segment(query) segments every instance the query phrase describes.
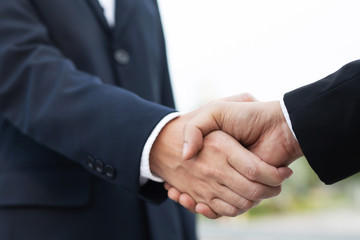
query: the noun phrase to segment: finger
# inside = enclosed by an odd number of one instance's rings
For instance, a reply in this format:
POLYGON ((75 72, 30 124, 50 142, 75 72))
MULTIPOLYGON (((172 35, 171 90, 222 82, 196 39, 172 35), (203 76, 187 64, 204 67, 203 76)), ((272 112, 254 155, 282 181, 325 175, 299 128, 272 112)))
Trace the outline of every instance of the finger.
POLYGON ((212 189, 218 194, 214 195, 232 205, 241 209, 241 201, 240 197, 255 201, 276 196, 280 193, 281 187, 278 186, 277 179, 273 180, 271 175, 269 178, 267 175, 278 174, 277 168, 269 165, 260 160, 257 156, 250 152, 229 135, 220 131, 216 131, 216 132, 209 134, 206 139, 210 141, 211 143, 217 140, 214 147, 215 151, 226 153, 226 165, 221 164, 211 169, 211 173, 222 188, 217 187, 217 185, 213 185, 212 189))
POLYGON ((182 158, 185 160, 189 160, 197 155, 200 150, 202 149, 203 145, 203 134, 200 129, 194 126, 186 124, 184 128, 184 138, 183 149, 182 158))
POLYGON ((168 197, 172 200, 176 202, 180 202, 179 201, 181 195, 181 191, 180 193, 177 189, 173 188, 170 188, 168 191, 168 197))
POLYGON ((214 115, 221 113, 220 112, 221 108, 217 105, 213 104, 214 105, 210 107, 204 108, 203 112, 200 113, 196 116, 187 122, 184 127, 184 133, 183 159, 188 160, 192 158, 202 149, 203 145, 203 137, 212 131, 218 130, 219 126, 216 120, 218 117, 214 115))
POLYGON ((239 209, 224 201, 218 198, 215 198, 210 201, 209 206, 213 211, 220 215, 225 216, 234 217, 245 212, 251 208, 252 207, 254 203, 250 201, 248 201, 244 202, 242 207, 243 208, 239 209))
MULTIPOLYGON (((241 210, 245 202, 249 200, 254 201, 260 200, 278 195, 282 189, 278 187, 273 187, 250 180, 234 169, 229 158, 233 158, 233 155, 240 154, 233 149, 243 147, 229 135, 220 131, 215 131, 207 136, 205 139, 205 148, 209 151, 202 151, 199 156, 199 159, 211 159, 216 156, 220 159, 213 159, 214 161, 207 162, 201 172, 206 176, 206 183, 212 186, 207 188, 204 187, 200 188, 197 194, 204 199, 197 202, 204 202, 208 204, 210 199, 217 198, 241 210), (210 189, 211 194, 208 193, 210 189)), ((222 214, 218 212, 212 208, 216 213, 222 214)), ((243 151, 249 152, 245 148, 243 151)))
POLYGON ((289 178, 293 175, 293 172, 291 168, 287 167, 281 167, 277 168, 277 170, 278 171, 280 176, 283 178, 286 178, 283 180, 285 180, 289 178))
POLYGON ((239 143, 233 138, 226 147, 230 157, 228 160, 230 165, 237 171, 250 180, 258 182, 266 185, 273 186, 278 186, 286 179, 291 176, 292 172, 290 168, 285 167, 279 168, 272 166, 263 161, 257 156, 248 150, 239 143))
POLYGON ((200 214, 201 214, 210 219, 215 219, 220 217, 222 216, 216 213, 207 205, 203 203, 198 203, 196 206, 195 211, 200 214))
POLYGON ((189 211, 193 213, 195 213, 196 202, 195 202, 191 196, 185 193, 181 194, 181 195, 179 199, 179 203, 189 211))
POLYGON ((258 183, 252 182, 245 178, 241 176, 239 177, 244 178, 239 181, 234 178, 233 182, 237 183, 232 186, 220 186, 222 187, 215 190, 219 193, 216 198, 223 201, 236 208, 241 212, 245 212, 250 208, 257 202, 262 200, 273 196, 278 195, 281 190, 281 187, 271 187, 263 185, 258 183), (230 187, 235 187, 238 191, 238 193, 234 192, 230 187))
POLYGON ((164 183, 164 187, 167 191, 168 190, 173 187, 172 186, 171 184, 170 186, 170 184, 166 182, 164 183))
POLYGON ((221 195, 219 195, 219 198, 240 209, 241 209, 244 201, 247 200, 253 201, 257 201, 273 197, 278 195, 281 191, 281 186, 270 186, 250 180, 232 168, 226 171, 226 175, 224 175, 219 179, 226 189, 227 190, 221 190, 221 195))
POLYGON ((215 130, 219 128, 216 122, 212 116, 212 113, 207 110, 206 109, 207 113, 201 113, 193 118, 185 125, 184 130, 184 135, 183 158, 184 160, 188 160, 192 158, 202 149, 204 142, 203 137, 209 132, 215 130), (200 127, 197 126, 204 126, 200 127))
POLYGON ((258 172, 257 174, 255 169, 255 174, 253 171, 253 178, 252 180, 271 186, 279 186, 294 173, 293 172, 289 167, 282 167, 278 168, 271 165, 260 159, 258 159, 256 163, 257 165, 258 172))

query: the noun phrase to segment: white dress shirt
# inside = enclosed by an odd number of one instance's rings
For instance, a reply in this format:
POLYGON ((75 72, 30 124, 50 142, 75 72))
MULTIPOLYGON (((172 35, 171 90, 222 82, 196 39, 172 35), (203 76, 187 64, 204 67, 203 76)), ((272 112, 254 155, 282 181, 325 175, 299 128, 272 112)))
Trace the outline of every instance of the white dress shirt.
POLYGON ((107 20, 108 23, 110 27, 114 27, 115 23, 115 0, 99 0, 100 5, 101 5, 104 10, 104 15, 107 20))
POLYGON ((292 133, 296 140, 297 140, 296 136, 293 130, 291 121, 289 116, 288 111, 286 107, 283 99, 280 100, 280 105, 284 116, 289 127, 292 133))
MULTIPOLYGON (((164 126, 169 122, 180 115, 179 113, 171 113, 163 118, 157 125, 152 132, 146 142, 143 149, 141 158, 140 171, 140 185, 145 184, 149 179, 158 182, 163 182, 163 180, 157 176, 151 173, 149 163, 149 157, 152 146, 158 135, 164 126)), ((115 0, 98 0, 100 4, 104 10, 104 14, 107 20, 110 27, 114 27, 115 23, 115 0)), ((287 109, 284 103, 283 98, 280 102, 281 108, 285 118, 296 140, 295 134, 293 131, 292 126, 287 109)))

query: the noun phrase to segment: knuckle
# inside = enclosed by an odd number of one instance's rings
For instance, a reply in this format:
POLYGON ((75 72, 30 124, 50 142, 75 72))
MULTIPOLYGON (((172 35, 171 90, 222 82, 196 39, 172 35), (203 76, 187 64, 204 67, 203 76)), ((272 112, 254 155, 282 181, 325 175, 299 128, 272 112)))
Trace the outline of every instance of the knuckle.
POLYGON ((208 203, 212 201, 211 200, 215 198, 215 196, 216 196, 214 192, 211 188, 206 188, 208 189, 204 189, 202 194, 202 198, 204 202, 208 203))
POLYGON ((254 202, 247 200, 243 202, 241 209, 244 213, 245 212, 252 208, 254 206, 254 202))
POLYGON ((224 134, 225 133, 219 130, 217 130, 212 132, 208 135, 206 137, 208 141, 206 147, 209 153, 214 155, 211 157, 223 158, 227 156, 228 156, 229 148, 229 142, 228 135, 224 134))
POLYGON ((216 180, 216 183, 219 187, 224 185, 224 183, 228 177, 227 176, 225 172, 224 174, 224 170, 223 172, 220 167, 214 167, 213 176, 214 180, 216 180))
MULTIPOLYGON (((217 186, 215 189, 214 187, 215 191, 216 192, 218 197, 223 196, 227 196, 227 197, 229 196, 228 191, 225 186, 219 185, 221 186, 217 186)), ((230 197, 229 199, 231 199, 230 197)))
POLYGON ((252 190, 251 190, 249 198, 252 200, 260 200, 263 196, 264 190, 260 185, 257 185, 253 186, 252 190))
POLYGON ((222 148, 218 137, 215 137, 215 134, 211 133, 205 138, 205 145, 207 149, 213 152, 220 152, 222 148))
POLYGON ((258 170, 257 166, 253 163, 249 163, 246 167, 245 171, 246 177, 250 180, 256 180, 258 176, 258 170))
POLYGON ((197 188, 193 191, 193 194, 190 193, 191 197, 192 195, 194 199, 196 202, 203 201, 207 201, 205 200, 209 198, 209 192, 207 191, 208 187, 207 185, 202 182, 198 182, 197 184, 197 188))
POLYGON ((219 173, 218 174, 218 169, 215 168, 215 166, 209 165, 205 167, 204 170, 204 175, 210 178, 212 178, 216 177, 219 173))
POLYGON ((213 169, 211 166, 204 166, 202 170, 204 176, 209 177, 211 177, 214 170, 213 169))
POLYGON ((236 217, 238 214, 239 213, 239 209, 236 209, 238 208, 231 206, 233 207, 229 207, 228 214, 229 217, 236 217))

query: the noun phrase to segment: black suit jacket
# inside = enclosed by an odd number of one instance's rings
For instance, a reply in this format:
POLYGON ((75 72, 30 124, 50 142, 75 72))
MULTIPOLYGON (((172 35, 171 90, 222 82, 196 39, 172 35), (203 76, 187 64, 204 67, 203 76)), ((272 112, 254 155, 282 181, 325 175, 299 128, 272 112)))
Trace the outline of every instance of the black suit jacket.
POLYGON ((143 187, 139 188, 139 167, 142 148, 153 128, 163 116, 173 111, 174 106, 166 59, 164 39, 156 0, 120 0, 117 5, 115 30, 109 28, 97 0, 0 0, 0 239, 151 239, 155 240, 184 239, 195 239, 194 220, 193 216, 173 202, 165 201, 166 195, 161 184, 150 182, 143 187), (147 201, 162 203, 156 206, 147 201))
POLYGON ((314 170, 325 183, 330 184, 343 179, 360 171, 360 66, 360 61, 355 61, 346 65, 336 72, 321 80, 288 93, 284 97, 284 101, 289 113, 293 129, 305 156, 314 170))

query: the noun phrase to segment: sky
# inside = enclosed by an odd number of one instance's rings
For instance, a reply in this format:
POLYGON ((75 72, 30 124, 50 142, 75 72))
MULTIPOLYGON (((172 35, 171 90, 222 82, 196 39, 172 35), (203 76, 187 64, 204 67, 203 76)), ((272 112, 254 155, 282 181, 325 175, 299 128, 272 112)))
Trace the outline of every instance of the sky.
POLYGON ((303 85, 319 80, 334 72, 347 63, 360 58, 360 0, 354 0, 221 0, 158 0, 164 27, 171 75, 177 107, 181 111, 189 111, 210 100, 230 95, 246 92, 252 93, 256 98, 262 101, 279 100, 285 93, 303 85))

